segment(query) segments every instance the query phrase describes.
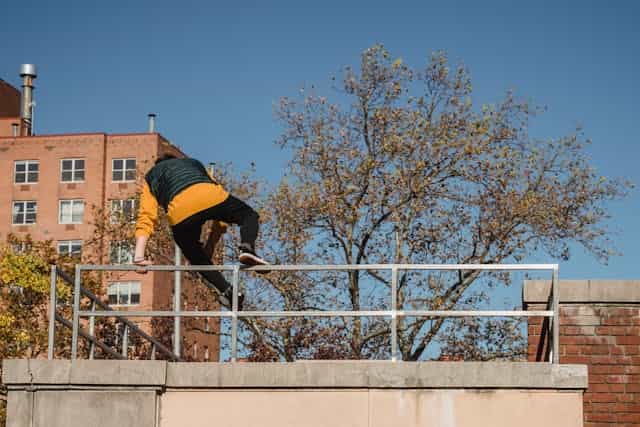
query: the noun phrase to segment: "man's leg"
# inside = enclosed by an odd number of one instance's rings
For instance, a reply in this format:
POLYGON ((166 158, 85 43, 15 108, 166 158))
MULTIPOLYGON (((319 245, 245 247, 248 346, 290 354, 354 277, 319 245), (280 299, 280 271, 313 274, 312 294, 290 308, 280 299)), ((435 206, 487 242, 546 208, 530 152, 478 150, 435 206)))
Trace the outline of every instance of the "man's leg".
MULTIPOLYGON (((191 223, 188 219, 172 228, 174 239, 182 251, 184 256, 193 265, 212 265, 211 261, 205 252, 199 241, 200 235, 201 224, 197 223, 191 223)), ((201 271, 200 273, 207 281, 213 285, 223 294, 229 290, 231 286, 221 273, 217 271, 201 271)))
POLYGON ((246 264, 257 265, 264 265, 268 263, 255 254, 255 242, 257 237, 259 225, 259 216, 253 209, 241 200, 235 197, 230 195, 225 201, 207 210, 206 213, 207 218, 219 220, 228 223, 236 224, 240 226, 240 235, 241 239, 240 250, 240 261, 246 264))
POLYGON ((230 195, 226 200, 212 208, 211 215, 224 222, 239 225, 240 229, 241 246, 251 250, 255 250, 255 242, 257 238, 259 223, 259 216, 253 209, 240 199, 230 195))

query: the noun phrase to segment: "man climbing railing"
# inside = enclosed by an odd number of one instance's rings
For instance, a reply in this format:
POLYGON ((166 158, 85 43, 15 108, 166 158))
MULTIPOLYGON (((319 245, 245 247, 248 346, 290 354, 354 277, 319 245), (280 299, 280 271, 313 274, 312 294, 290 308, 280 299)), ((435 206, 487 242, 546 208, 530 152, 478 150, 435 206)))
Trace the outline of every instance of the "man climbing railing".
MULTIPOLYGON (((175 271, 174 311, 117 311, 111 310, 95 311, 80 310, 81 288, 81 274, 86 271, 138 271, 140 267, 128 265, 76 265, 74 287, 73 323, 71 358, 76 359, 78 355, 78 338, 80 334, 80 318, 109 317, 121 318, 134 317, 173 317, 178 320, 182 317, 227 317, 231 319, 231 362, 237 361, 238 318, 266 317, 389 317, 391 324, 391 357, 394 361, 398 359, 397 318, 402 317, 542 317, 550 318, 548 336, 552 336, 550 356, 550 360, 555 364, 559 363, 559 325, 558 264, 552 264, 416 264, 369 264, 347 265, 274 265, 245 268, 238 265, 174 265, 152 265, 143 267, 148 271, 175 271), (356 270, 386 270, 391 272, 391 310, 328 311, 316 310, 294 311, 238 311, 239 278, 240 272, 260 271, 355 271, 356 270), (397 309, 398 271, 418 271, 416 270, 447 271, 548 271, 552 273, 552 295, 548 306, 549 310, 532 311, 510 310, 413 310, 397 309), (230 311, 195 311, 181 310, 180 295, 180 273, 187 271, 228 271, 232 273, 232 302, 230 311)), ((180 357, 180 322, 176 321, 174 333, 174 355, 180 357)), ((52 284, 55 279, 52 272, 52 284)))

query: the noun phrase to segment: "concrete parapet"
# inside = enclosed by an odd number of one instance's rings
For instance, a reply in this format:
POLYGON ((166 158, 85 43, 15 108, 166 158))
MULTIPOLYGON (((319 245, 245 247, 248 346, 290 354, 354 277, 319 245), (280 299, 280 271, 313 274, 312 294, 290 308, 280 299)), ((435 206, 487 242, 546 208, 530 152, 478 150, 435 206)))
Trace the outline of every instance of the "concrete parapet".
POLYGON ((582 427, 582 394, 587 385, 587 371, 583 365, 552 365, 548 363, 411 362, 367 361, 314 361, 291 363, 170 363, 162 361, 85 361, 5 360, 3 366, 3 381, 9 389, 8 427, 72 427, 77 426, 134 427, 264 426, 293 427, 350 426, 376 427, 404 425, 437 426, 534 426, 582 427))
MULTIPOLYGON (((636 303, 640 302, 640 280, 560 280, 559 284, 560 290, 560 303, 636 303)), ((539 304, 546 303, 550 294, 551 280, 525 280, 523 288, 523 304, 525 308, 531 304, 539 304)))
POLYGON ((165 385, 166 379, 166 361, 122 361, 100 360, 79 360, 72 362, 68 360, 56 360, 52 361, 39 359, 13 360, 9 359, 3 361, 3 383, 7 385, 21 384, 61 386, 68 385, 121 386, 153 386, 160 387, 165 385))
POLYGON ((311 361, 303 362, 275 364, 271 363, 247 363, 231 364, 209 363, 168 363, 166 386, 170 388, 517 388, 540 389, 579 389, 587 387, 587 369, 581 365, 567 365, 555 366, 545 363, 436 362, 332 361, 311 361))
POLYGON ((505 388, 548 389, 581 389, 587 387, 587 371, 584 365, 553 365, 548 363, 476 362, 416 362, 360 361, 311 361, 288 363, 172 363, 161 361, 114 361, 98 360, 88 361, 4 360, 3 383, 11 387, 27 386, 92 386, 105 387, 120 386, 174 388, 505 388))

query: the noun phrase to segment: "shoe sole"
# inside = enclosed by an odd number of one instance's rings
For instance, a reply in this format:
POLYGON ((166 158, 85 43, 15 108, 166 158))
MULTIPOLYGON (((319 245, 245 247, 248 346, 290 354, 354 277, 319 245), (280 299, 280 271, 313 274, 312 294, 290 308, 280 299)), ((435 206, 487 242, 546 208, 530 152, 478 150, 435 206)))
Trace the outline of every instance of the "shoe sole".
POLYGON ((268 265, 269 265, 269 263, 259 257, 249 253, 243 253, 239 255, 239 261, 244 264, 249 266, 268 265))
POLYGON ((220 304, 226 307, 231 307, 231 302, 223 295, 219 295, 218 298, 218 302, 219 300, 220 304))
MULTIPOLYGON (((223 295, 219 295, 217 300, 221 303, 220 304, 231 310, 232 306, 232 303, 230 299, 223 295)), ((242 311, 244 303, 244 295, 239 295, 238 298, 238 311, 242 311)))

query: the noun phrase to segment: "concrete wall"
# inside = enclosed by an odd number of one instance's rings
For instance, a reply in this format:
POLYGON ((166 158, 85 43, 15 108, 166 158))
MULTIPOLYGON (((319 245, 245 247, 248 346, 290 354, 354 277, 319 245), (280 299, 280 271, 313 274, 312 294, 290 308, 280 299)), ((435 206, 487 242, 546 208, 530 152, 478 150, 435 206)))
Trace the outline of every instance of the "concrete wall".
POLYGON ((586 367, 574 365, 553 366, 547 363, 470 363, 432 362, 418 363, 361 361, 345 362, 305 362, 285 364, 253 363, 228 364, 206 363, 168 363, 160 361, 76 361, 6 360, 3 369, 3 381, 9 388, 8 427, 109 426, 189 427, 220 426, 336 427, 421 426, 429 427, 504 426, 547 426, 582 427, 582 392, 587 384, 586 367))
MULTIPOLYGON (((560 282, 560 362, 586 364, 589 372, 589 386, 584 395, 584 419, 586 427, 640 425, 640 281, 590 280, 568 280, 560 282)), ((541 318, 529 318, 529 361, 539 360, 547 351, 546 329, 541 318)), ((544 308, 549 295, 550 282, 546 281, 526 281, 523 298, 525 309, 534 310, 544 308)))

